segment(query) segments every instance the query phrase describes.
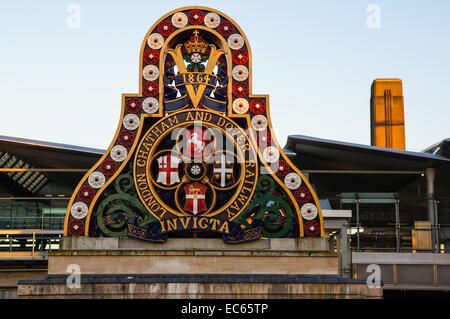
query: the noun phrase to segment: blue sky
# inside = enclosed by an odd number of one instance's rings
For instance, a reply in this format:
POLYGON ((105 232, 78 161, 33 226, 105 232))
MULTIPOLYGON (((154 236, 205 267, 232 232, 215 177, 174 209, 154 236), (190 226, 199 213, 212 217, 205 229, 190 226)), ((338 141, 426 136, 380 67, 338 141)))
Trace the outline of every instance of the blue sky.
POLYGON ((381 1, 333 0, 311 1, 153 1, 50 1, 16 1, 0 2, 0 108, 0 135, 5 135, 106 149, 113 137, 119 120, 121 93, 136 93, 138 89, 138 55, 143 38, 154 22, 167 12, 182 6, 200 5, 214 8, 227 14, 239 24, 249 39, 253 56, 253 93, 270 95, 271 115, 278 139, 283 146, 289 134, 299 134, 370 145, 370 85, 375 78, 393 77, 402 79, 404 88, 407 149, 417 151, 450 136, 450 103, 447 97, 450 87, 450 1, 381 1), (73 3, 80 6, 81 27, 74 29, 66 27, 67 6, 73 3), (370 13, 365 11, 371 3, 380 7, 380 28, 368 28, 366 21, 370 13))

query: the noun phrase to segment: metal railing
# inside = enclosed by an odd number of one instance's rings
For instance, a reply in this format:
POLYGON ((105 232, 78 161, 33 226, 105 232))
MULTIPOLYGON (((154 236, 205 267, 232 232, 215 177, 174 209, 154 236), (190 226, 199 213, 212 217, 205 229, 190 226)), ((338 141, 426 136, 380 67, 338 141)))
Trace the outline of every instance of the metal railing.
POLYGON ((427 196, 417 197, 405 197, 395 193, 377 194, 364 194, 351 193, 328 197, 332 209, 352 209, 353 215, 349 222, 349 236, 351 240, 351 247, 354 252, 368 251, 413 252, 421 252, 426 251, 438 253, 445 253, 450 252, 450 198, 435 198, 430 201, 433 205, 429 206, 430 200, 427 196), (431 223, 425 227, 416 227, 416 222, 427 222, 431 223), (427 248, 423 248, 423 240, 427 241, 427 248), (423 235, 418 236, 419 232, 423 235), (416 242, 420 239, 420 243, 416 242))
POLYGON ((15 257, 19 256, 24 257, 33 257, 42 255, 42 252, 57 250, 59 249, 59 240, 63 234, 63 230, 51 230, 31 229, 27 230, 21 229, 17 229, 13 230, 0 230, 0 257, 15 257))
POLYGON ((59 249, 59 239, 63 234, 63 230, 66 210, 69 200, 66 196, 61 195, 59 196, 13 197, 0 197, 0 257, 6 258, 39 257, 45 252, 59 249))
MULTIPOLYGON (((367 252, 371 251, 375 252, 379 252, 383 251, 388 252, 430 252, 443 253, 450 252, 450 246, 445 246, 442 241, 437 241, 437 247, 433 248, 431 239, 432 235, 432 228, 425 229, 403 226, 399 225, 395 227, 386 227, 382 228, 378 227, 360 227, 358 232, 356 225, 352 225, 348 231, 351 249, 355 252, 367 252), (422 238, 428 238, 430 239, 425 241, 430 244, 424 246, 417 243, 413 232, 422 232, 423 234, 422 238)), ((441 239, 443 237, 440 233, 441 239)))

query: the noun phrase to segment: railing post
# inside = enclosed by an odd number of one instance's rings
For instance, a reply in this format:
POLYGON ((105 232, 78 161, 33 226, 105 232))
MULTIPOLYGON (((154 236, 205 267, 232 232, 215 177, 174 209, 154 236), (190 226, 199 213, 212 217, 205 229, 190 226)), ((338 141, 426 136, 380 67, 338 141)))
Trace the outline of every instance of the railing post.
POLYGON ((53 200, 50 200, 50 213, 48 219, 48 229, 52 229, 52 224, 53 208, 53 200))
MULTIPOLYGON (((41 227, 39 228, 44 229, 44 211, 45 210, 41 209, 41 227)), ((36 211, 39 211, 38 203, 36 201, 36 211)))
POLYGON ((356 212, 357 230, 357 251, 360 252, 360 228, 359 209, 359 205, 360 199, 359 201, 359 196, 357 196, 356 201, 356 212))
POLYGON ((32 246, 32 255, 34 258, 35 252, 35 231, 33 231, 33 235, 32 246))
POLYGON ((439 201, 435 200, 434 201, 434 210, 435 228, 435 236, 436 248, 436 252, 440 252, 439 233, 439 227, 440 229, 438 218, 438 205, 439 201))
POLYGON ((431 224, 432 238, 432 247, 431 252, 434 252, 436 249, 436 224, 437 224, 435 219, 434 196, 434 189, 435 173, 435 169, 433 168, 426 168, 427 188, 427 192, 428 220, 429 220, 431 224))
POLYGON ((395 201, 395 217, 396 221, 395 225, 396 229, 396 252, 399 253, 400 251, 400 226, 399 207, 399 201, 397 198, 395 201))
POLYGON ((14 228, 12 223, 13 207, 13 199, 11 199, 10 202, 10 215, 8 228, 14 228))

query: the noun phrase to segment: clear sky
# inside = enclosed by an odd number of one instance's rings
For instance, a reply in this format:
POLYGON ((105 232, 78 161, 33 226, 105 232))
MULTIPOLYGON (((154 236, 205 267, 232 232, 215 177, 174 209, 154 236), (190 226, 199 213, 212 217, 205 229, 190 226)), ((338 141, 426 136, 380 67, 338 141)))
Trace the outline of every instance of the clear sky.
POLYGON ((291 133, 370 145, 370 85, 375 78, 393 77, 402 79, 404 88, 407 149, 417 151, 450 136, 450 103, 448 97, 450 86, 450 1, 373 0, 269 1, 232 0, 212 1, 129 0, 125 1, 64 0, 28 1, 17 0, 0 2, 0 135, 19 137, 106 149, 113 137, 119 120, 122 93, 138 93, 138 56, 143 38, 155 21, 168 12, 181 6, 200 5, 214 8, 225 13, 239 24, 249 39, 253 56, 253 93, 270 95, 272 121, 281 145, 291 133), (77 4, 80 9, 80 28, 71 28, 67 26, 69 4, 77 4), (378 29, 366 21, 375 12, 367 9, 373 3, 380 9, 379 21, 378 29))

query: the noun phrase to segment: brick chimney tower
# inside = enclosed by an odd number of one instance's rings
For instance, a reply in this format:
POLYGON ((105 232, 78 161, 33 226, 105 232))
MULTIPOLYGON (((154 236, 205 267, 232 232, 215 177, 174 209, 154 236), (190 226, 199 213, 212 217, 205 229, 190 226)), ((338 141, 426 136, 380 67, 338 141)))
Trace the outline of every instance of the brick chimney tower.
POLYGON ((401 79, 375 79, 372 84, 371 89, 371 145, 376 146, 401 150, 405 150, 405 132, 404 109, 404 100, 401 79))

